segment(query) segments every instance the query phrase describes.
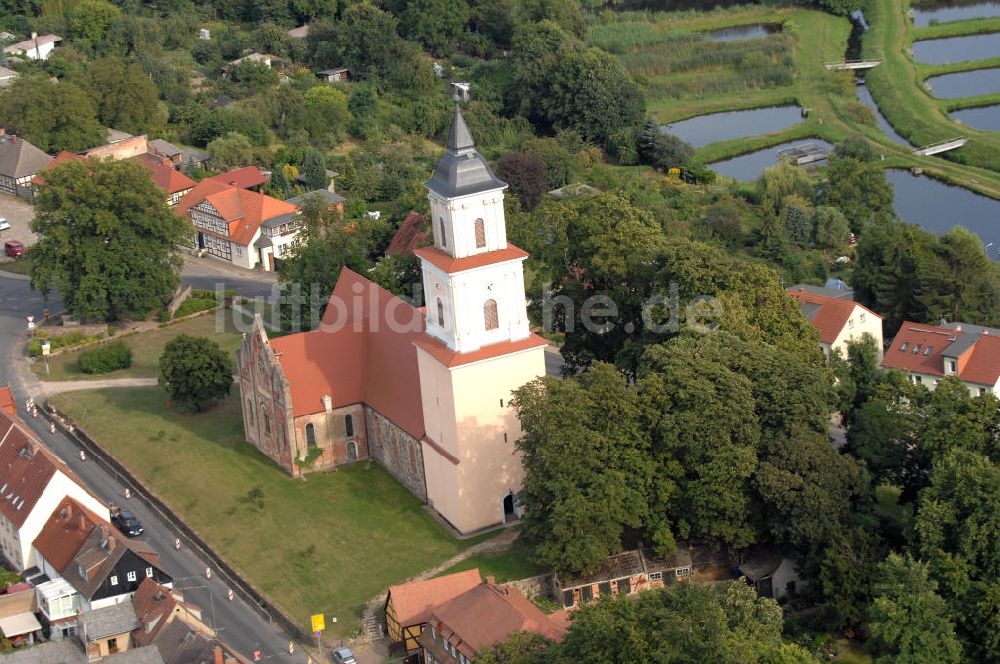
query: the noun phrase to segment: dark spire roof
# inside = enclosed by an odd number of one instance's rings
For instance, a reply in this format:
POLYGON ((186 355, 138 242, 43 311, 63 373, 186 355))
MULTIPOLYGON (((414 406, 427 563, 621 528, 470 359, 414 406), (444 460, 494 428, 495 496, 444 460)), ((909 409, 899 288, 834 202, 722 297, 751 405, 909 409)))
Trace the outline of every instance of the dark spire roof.
POLYGON ((455 112, 448 139, 447 146, 449 150, 456 151, 473 148, 474 144, 471 134, 465 121, 457 104, 456 105, 455 112))
POLYGON ((472 136, 457 104, 448 139, 447 150, 438 163, 431 179, 424 184, 430 190, 442 196, 449 198, 504 188, 508 185, 495 176, 485 159, 475 149, 472 136))

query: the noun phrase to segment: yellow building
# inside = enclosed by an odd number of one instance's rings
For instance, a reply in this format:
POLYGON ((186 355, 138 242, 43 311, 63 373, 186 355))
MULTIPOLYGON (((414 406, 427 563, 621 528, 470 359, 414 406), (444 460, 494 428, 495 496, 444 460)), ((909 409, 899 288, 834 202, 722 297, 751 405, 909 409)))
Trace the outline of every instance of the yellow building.
POLYGON ((544 373, 544 340, 529 331, 522 268, 527 253, 507 242, 503 202, 506 184, 498 179, 476 149, 461 112, 456 110, 446 150, 428 183, 434 245, 415 250, 421 261, 426 306, 419 310, 349 270, 343 270, 318 330, 269 340, 260 321, 238 351, 246 437, 252 443, 294 475, 367 458, 376 459, 461 533, 470 533, 520 516, 517 497, 524 474, 514 443, 522 433, 510 401, 513 391, 544 373))

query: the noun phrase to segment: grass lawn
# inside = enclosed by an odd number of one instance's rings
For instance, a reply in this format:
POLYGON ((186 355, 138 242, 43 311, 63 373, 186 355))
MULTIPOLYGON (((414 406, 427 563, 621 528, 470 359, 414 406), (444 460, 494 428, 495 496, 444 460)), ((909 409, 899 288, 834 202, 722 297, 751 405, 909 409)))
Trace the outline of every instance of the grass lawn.
POLYGON ((117 335, 133 350, 133 365, 127 369, 101 374, 85 374, 79 369, 78 360, 81 350, 62 354, 49 359, 49 375, 46 376, 44 362, 34 362, 31 367, 39 378, 52 381, 75 380, 97 380, 121 378, 156 377, 158 373, 158 360, 166 344, 180 334, 209 337, 219 343, 225 352, 234 353, 241 341, 240 327, 234 322, 232 312, 223 309, 224 318, 220 319, 217 315, 209 314, 172 325, 136 334, 121 334, 117 335))
POLYGON ((522 542, 518 539, 509 550, 501 553, 484 554, 474 555, 443 571, 439 576, 475 568, 479 569, 482 577, 494 576, 499 583, 531 577, 552 571, 531 561, 530 553, 522 542))
POLYGON ((167 502, 200 535, 296 621, 307 628, 309 615, 320 612, 340 619, 336 627, 343 635, 355 629, 365 603, 393 583, 398 583, 453 556, 483 538, 457 541, 424 510, 422 504, 378 465, 361 463, 330 473, 309 475, 307 480, 294 480, 244 441, 238 399, 235 394, 205 414, 189 414, 165 406, 163 393, 154 388, 83 391, 56 396, 53 402, 167 502), (258 490, 263 499, 261 508, 247 495, 258 490))
POLYGON ((31 260, 28 258, 21 258, 16 260, 0 262, 0 271, 23 275, 29 275, 31 268, 31 260))

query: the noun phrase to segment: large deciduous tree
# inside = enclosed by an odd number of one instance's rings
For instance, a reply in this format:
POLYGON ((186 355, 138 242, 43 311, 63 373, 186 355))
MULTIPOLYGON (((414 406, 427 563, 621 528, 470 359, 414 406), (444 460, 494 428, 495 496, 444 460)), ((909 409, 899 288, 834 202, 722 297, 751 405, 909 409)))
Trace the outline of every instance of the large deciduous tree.
POLYGON ((56 290, 69 311, 80 319, 97 320, 143 317, 165 303, 176 286, 181 262, 175 251, 176 245, 184 240, 191 225, 164 204, 164 193, 153 184, 146 169, 132 161, 70 160, 44 172, 45 186, 40 187, 32 229, 39 239, 33 250, 31 285, 45 294, 56 290))
POLYGON ((232 387, 234 362, 232 357, 220 348, 217 342, 205 337, 198 337, 182 334, 167 343, 159 361, 159 384, 167 393, 172 401, 177 401, 196 411, 201 411, 213 402, 228 395, 232 387))
POLYGON ((386 76, 391 67, 395 43, 400 39, 396 33, 397 21, 393 15, 376 7, 368 1, 348 7, 344 12, 338 35, 344 63, 351 70, 351 74, 358 79, 376 81, 386 76))
POLYGON ((437 56, 446 56, 451 54, 457 41, 464 31, 470 16, 470 5, 464 0, 408 0, 400 17, 400 32, 406 38, 418 42, 437 56))
POLYGON ((156 86, 137 63, 127 63, 119 58, 104 58, 91 63, 87 68, 83 85, 96 105, 97 118, 103 125, 136 134, 148 133, 161 127, 167 118, 159 102, 156 86))
POLYGON ((96 118, 94 107, 87 93, 71 82, 53 83, 43 76, 31 75, 22 75, 0 95, 0 113, 8 133, 17 134, 45 152, 69 151, 74 152, 102 144, 105 133, 96 118))

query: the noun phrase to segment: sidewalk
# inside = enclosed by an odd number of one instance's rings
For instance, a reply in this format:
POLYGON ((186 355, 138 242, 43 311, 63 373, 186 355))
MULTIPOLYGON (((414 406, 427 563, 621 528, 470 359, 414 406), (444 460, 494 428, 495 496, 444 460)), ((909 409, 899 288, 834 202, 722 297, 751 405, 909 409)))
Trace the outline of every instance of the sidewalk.
POLYGON ((148 387, 157 385, 157 378, 120 378, 118 379, 88 380, 60 381, 43 381, 39 383, 41 391, 48 396, 60 393, 83 390, 128 387, 148 387))

